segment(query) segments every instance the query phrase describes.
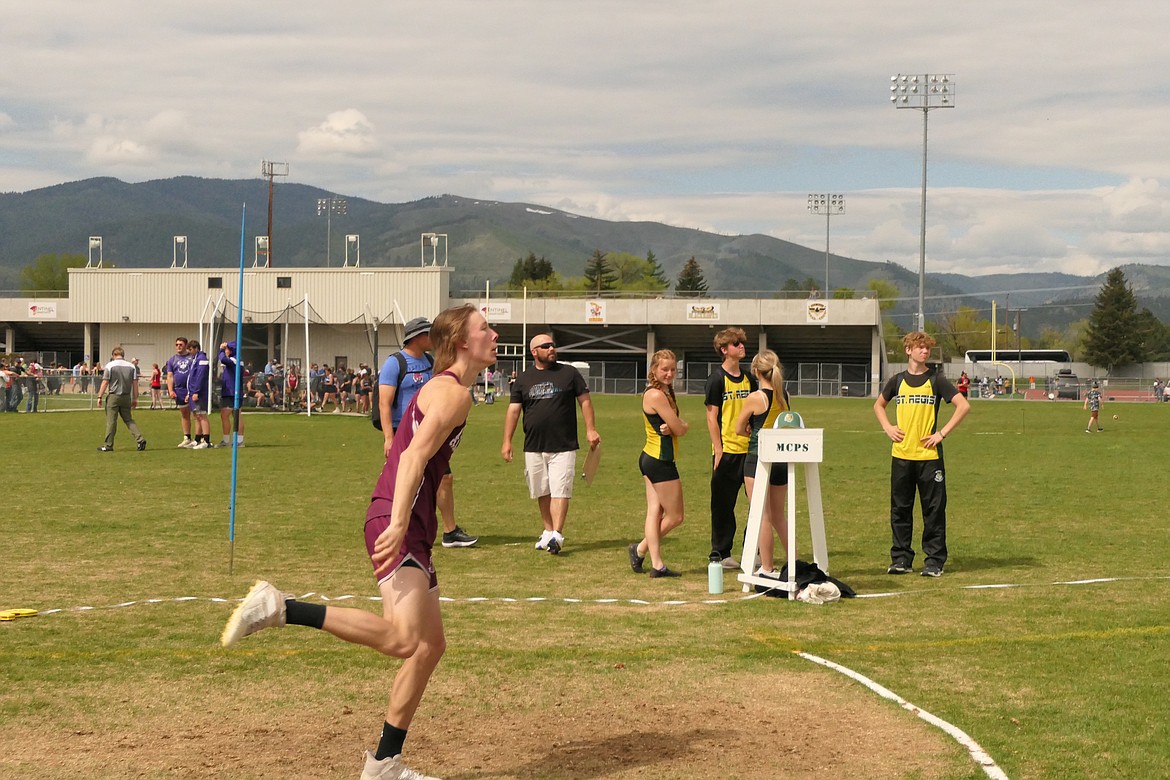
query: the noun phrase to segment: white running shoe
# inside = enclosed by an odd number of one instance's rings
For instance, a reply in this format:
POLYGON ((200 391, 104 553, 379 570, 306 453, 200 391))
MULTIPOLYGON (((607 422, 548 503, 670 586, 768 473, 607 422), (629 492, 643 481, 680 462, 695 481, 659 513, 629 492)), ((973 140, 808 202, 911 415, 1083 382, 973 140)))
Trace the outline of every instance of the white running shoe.
POLYGON ((283 627, 286 623, 285 595, 268 582, 261 580, 256 582, 233 612, 221 634, 221 644, 226 648, 231 647, 244 637, 269 627, 283 627))
POLYGON ((197 450, 201 450, 211 448, 211 445, 206 441, 201 441, 192 445, 189 449, 197 450))
POLYGON ((190 448, 194 443, 192 439, 184 438, 177 446, 177 448, 190 448))
POLYGON ((546 550, 548 546, 548 542, 553 538, 554 531, 545 530, 535 545, 535 550, 546 550))
POLYGON ((364 755, 365 763, 360 780, 439 780, 439 778, 425 775, 404 765, 400 755, 376 761, 373 754, 367 751, 364 755))

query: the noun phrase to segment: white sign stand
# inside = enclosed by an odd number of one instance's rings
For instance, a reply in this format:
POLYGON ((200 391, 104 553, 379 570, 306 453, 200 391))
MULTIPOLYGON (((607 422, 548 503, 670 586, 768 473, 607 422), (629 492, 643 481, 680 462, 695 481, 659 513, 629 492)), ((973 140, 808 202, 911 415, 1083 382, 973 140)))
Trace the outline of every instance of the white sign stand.
POLYGON ((758 437, 759 456, 741 559, 741 572, 736 579, 743 584, 743 591, 748 592, 753 585, 788 591, 790 599, 795 598, 796 538, 796 463, 804 463, 807 501, 814 562, 828 575, 829 567, 818 465, 823 460, 823 429, 779 428, 760 430, 758 437), (778 464, 787 463, 788 474, 787 507, 787 582, 757 575, 753 572, 771 469, 778 464))

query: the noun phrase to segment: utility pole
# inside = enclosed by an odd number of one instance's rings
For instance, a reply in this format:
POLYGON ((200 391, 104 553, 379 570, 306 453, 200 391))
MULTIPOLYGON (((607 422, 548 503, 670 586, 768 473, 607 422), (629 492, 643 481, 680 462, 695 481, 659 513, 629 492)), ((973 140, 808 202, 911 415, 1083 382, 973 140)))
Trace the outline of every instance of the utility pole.
POLYGON ((262 176, 268 179, 268 206, 267 241, 265 267, 272 267, 272 247, 274 180, 275 176, 287 176, 289 172, 289 166, 287 162, 275 162, 262 160, 262 176))

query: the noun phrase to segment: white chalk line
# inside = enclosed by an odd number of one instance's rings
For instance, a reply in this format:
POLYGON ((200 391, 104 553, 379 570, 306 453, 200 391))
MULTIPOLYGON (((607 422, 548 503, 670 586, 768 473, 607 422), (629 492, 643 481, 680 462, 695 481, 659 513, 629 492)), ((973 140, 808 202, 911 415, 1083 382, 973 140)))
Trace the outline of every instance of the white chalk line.
MULTIPOLYGON (((535 596, 528 597, 480 596, 457 598, 439 596, 440 602, 451 604, 466 603, 544 603, 652 606, 721 605, 740 603, 764 597, 763 592, 722 597, 690 600, 680 599, 656 601, 634 598, 597 598, 593 599, 535 596)), ((85 605, 61 608, 40 609, 37 614, 45 615, 115 609, 147 604, 205 601, 216 603, 233 603, 242 600, 217 597, 183 596, 168 598, 150 598, 100 606, 85 605)), ((1141 581, 1169 580, 1170 574, 1141 577, 1110 577, 1051 582, 1047 586, 1074 586, 1141 581)), ((352 600, 381 601, 381 596, 363 596, 352 594, 333 596, 311 591, 297 596, 301 601, 313 598, 328 603, 352 600)), ((958 586, 958 590, 985 590, 1046 587, 1042 584, 998 583, 958 586)), ((933 588, 928 590, 921 590, 858 594, 857 599, 871 599, 945 592, 941 589, 933 588)))
POLYGON ((989 754, 971 737, 956 726, 924 710, 867 677, 853 670, 818 656, 803 652, 796 652, 800 657, 838 672, 862 684, 884 698, 896 703, 904 709, 945 732, 966 749, 971 757, 982 769, 986 775, 994 780, 1008 780, 1008 777, 989 754))
MULTIPOLYGON (((858 672, 826 659, 804 652, 796 652, 798 656, 847 676, 945 732, 966 749, 971 757, 991 780, 1010 780, 988 753, 971 737, 956 726, 907 701, 895 693, 858 672)), ((690 604, 717 605, 748 601, 762 597, 763 593, 752 593, 740 596, 717 599, 649 601, 642 599, 619 599, 615 598, 583 599, 569 597, 557 598, 537 596, 521 598, 509 597, 470 597, 459 599, 441 596, 439 601, 449 603, 487 603, 491 602, 512 603, 619 604, 628 604, 638 606, 684 606, 690 604)), ((216 597, 183 596, 171 598, 155 598, 127 601, 101 607, 85 605, 68 608, 53 608, 38 611, 38 615, 44 615, 123 608, 144 604, 175 603, 206 601, 213 603, 229 603, 241 600, 216 597)), ((1051 586, 1069 586, 1170 579, 1170 575, 1146 577, 1119 577, 1097 578, 1052 582, 1051 586)), ((333 597, 311 591, 300 595, 299 599, 315 598, 325 602, 336 602, 352 600, 381 601, 381 596, 360 596, 349 594, 333 597)), ((1035 587, 1023 584, 1002 583, 981 585, 959 586, 961 590, 984 590, 1035 587)), ((876 598, 906 595, 914 591, 904 591, 872 594, 859 594, 858 598, 876 598)))

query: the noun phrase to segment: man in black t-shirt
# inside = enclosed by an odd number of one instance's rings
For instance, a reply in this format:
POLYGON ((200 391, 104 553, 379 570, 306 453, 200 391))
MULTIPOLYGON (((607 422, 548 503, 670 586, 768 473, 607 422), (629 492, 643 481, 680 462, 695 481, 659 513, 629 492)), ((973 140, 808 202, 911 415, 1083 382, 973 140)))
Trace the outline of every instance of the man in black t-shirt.
POLYGON ((709 376, 705 385, 706 420, 712 447, 712 470, 710 483, 711 549, 709 560, 720 562, 724 569, 734 570, 741 566, 731 555, 737 531, 735 510, 738 496, 743 489, 743 466, 747 456, 750 437, 736 434, 735 425, 745 400, 758 387, 755 378, 740 368, 746 356, 746 333, 739 327, 730 327, 717 332, 712 344, 722 363, 709 376))
POLYGON ((575 367, 557 362, 556 344, 550 334, 539 334, 529 342, 534 364, 518 376, 512 387, 509 407, 506 415, 501 453, 506 462, 513 460, 512 438, 523 411, 525 474, 531 497, 538 502, 544 530, 535 547, 558 555, 564 544, 563 530, 573 486, 578 442, 575 403, 580 405, 585 423, 587 440, 591 450, 599 445, 600 437, 596 430, 594 412, 586 382, 575 367))

